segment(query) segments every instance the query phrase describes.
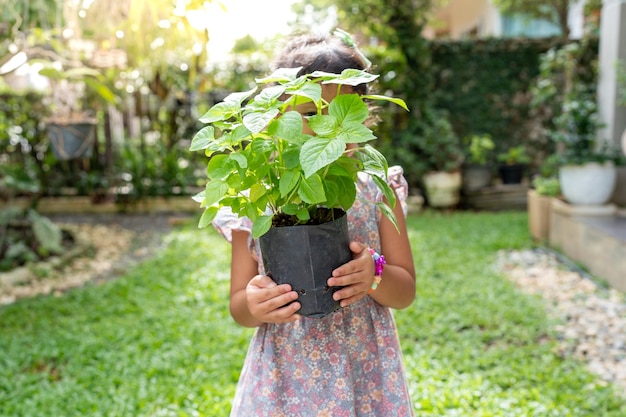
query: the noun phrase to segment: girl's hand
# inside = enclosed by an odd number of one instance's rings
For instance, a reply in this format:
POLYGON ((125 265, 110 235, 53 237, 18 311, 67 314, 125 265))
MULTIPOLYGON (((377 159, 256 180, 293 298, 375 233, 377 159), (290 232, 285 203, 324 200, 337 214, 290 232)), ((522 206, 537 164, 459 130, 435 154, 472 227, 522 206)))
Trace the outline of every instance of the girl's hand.
POLYGON ((340 306, 345 307, 350 305, 367 296, 368 292, 374 281, 375 268, 373 259, 367 246, 358 242, 350 242, 350 249, 353 253, 353 260, 339 267, 332 272, 332 276, 328 281, 328 286, 336 286, 345 287, 335 292, 333 296, 335 300, 340 301, 340 306))
POLYGON ((301 316, 295 312, 301 308, 300 303, 296 302, 298 296, 297 292, 291 290, 291 286, 288 284, 277 285, 270 277, 261 275, 256 275, 248 284, 246 288, 246 300, 249 311, 256 319, 266 323, 285 323, 298 320, 301 316))

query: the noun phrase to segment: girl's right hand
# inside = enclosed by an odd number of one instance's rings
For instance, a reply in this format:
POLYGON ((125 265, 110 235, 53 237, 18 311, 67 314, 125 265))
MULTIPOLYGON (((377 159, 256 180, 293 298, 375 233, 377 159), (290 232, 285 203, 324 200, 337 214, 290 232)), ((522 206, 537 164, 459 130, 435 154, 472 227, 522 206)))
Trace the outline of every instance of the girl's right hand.
POLYGON ((301 319, 300 315, 295 313, 301 308, 300 303, 297 302, 298 294, 292 290, 290 284, 285 284, 277 285, 270 277, 262 275, 257 275, 246 285, 246 300, 249 311, 256 319, 266 323, 284 323, 291 322, 301 319))

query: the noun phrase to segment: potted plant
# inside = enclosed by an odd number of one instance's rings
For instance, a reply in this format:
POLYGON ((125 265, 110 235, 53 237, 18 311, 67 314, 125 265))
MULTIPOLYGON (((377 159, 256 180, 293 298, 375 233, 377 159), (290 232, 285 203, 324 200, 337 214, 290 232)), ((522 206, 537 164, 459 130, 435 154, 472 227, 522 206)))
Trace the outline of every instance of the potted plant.
POLYGON ((106 102, 111 103, 115 102, 115 95, 105 84, 103 76, 96 70, 85 67, 76 67, 65 69, 55 64, 50 64, 40 70, 40 74, 50 79, 51 93, 47 98, 51 108, 52 115, 45 120, 47 131, 55 157, 62 160, 90 157, 94 146, 97 121, 95 109, 89 105, 89 99, 91 94, 106 102))
POLYGON ((497 155, 497 159, 500 163, 499 168, 499 173, 503 184, 519 184, 521 183, 528 164, 531 160, 525 149, 524 145, 520 145, 509 148, 508 150, 497 155))
POLYGON ((580 205, 602 205, 608 202, 612 195, 616 180, 616 170, 614 162, 617 153, 611 147, 597 142, 597 132, 601 124, 598 117, 595 96, 592 92, 576 89, 572 89, 563 103, 561 114, 555 119, 555 126, 556 130, 550 135, 557 145, 557 156, 559 163, 559 179, 564 199, 571 204, 580 205))
POLYGON ((463 189, 466 191, 474 191, 486 187, 491 182, 491 171, 488 162, 489 155, 493 150, 495 146, 491 136, 487 134, 475 134, 469 136, 464 139, 468 152, 468 156, 465 161, 462 168, 462 175, 463 189))
POLYGON ((542 57, 542 71, 534 89, 534 101, 547 107, 541 113, 545 114, 544 127, 546 135, 554 144, 555 154, 559 165, 558 174, 563 198, 571 204, 594 205, 604 205, 610 198, 615 185, 615 150, 598 140, 598 131, 601 126, 597 111, 596 95, 598 66, 597 60, 585 61, 584 57, 594 50, 589 38, 584 38, 579 42, 573 42, 561 48, 551 50, 542 57))
POLYGON ((195 151, 203 150, 209 158, 207 169, 208 180, 205 190, 193 197, 205 209, 198 226, 204 227, 210 224, 220 208, 228 208, 241 217, 246 215, 252 222, 252 237, 259 240, 265 271, 278 283, 288 282, 300 293, 301 315, 320 317, 339 307, 325 283, 333 269, 351 259, 345 212, 355 202, 357 177, 360 172, 370 174, 390 204, 377 203, 383 213, 395 223, 392 208, 395 204, 395 195, 385 180, 388 167, 385 157, 366 143, 376 138, 364 122, 370 116, 366 100, 387 100, 407 108, 402 100, 375 95, 339 94, 330 102, 323 101, 321 83, 337 85, 338 90, 344 85, 356 85, 373 81, 377 76, 353 68, 336 75, 319 71, 297 77, 300 68, 277 69, 268 77, 257 80, 257 84, 265 88, 232 93, 201 117, 200 121, 207 124, 193 138, 190 150, 195 151), (295 105, 313 101, 317 110, 306 118, 313 135, 303 133, 302 115, 294 110, 295 105), (294 246, 294 241, 307 243, 294 246))
POLYGON ((428 203, 432 207, 441 208, 452 207, 458 204, 460 200, 460 192, 462 177, 460 168, 464 159, 464 151, 460 140, 454 131, 445 111, 431 109, 424 112, 420 131, 416 138, 416 153, 422 160, 424 172, 422 178, 428 203))

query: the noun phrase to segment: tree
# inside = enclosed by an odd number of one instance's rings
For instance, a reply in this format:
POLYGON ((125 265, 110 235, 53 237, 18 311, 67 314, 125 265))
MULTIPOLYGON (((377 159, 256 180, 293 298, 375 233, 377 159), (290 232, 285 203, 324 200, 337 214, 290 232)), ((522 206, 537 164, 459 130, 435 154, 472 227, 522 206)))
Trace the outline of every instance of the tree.
MULTIPOLYGON (((427 42, 421 34, 427 22, 434 4, 442 0, 364 0, 348 2, 341 2, 333 0, 313 0, 294 4, 294 10, 298 17, 294 25, 295 28, 316 28, 320 22, 328 21, 330 14, 335 13, 337 21, 340 27, 354 34, 362 40, 374 39, 383 45, 387 55, 398 56, 400 61, 395 64, 405 67, 407 71, 396 71, 397 77, 404 77, 402 84, 403 91, 395 91, 396 94, 404 95, 405 100, 413 112, 421 110, 428 98, 431 81, 427 74, 430 63, 430 54, 427 42), (365 17, 368 24, 363 24, 365 17)), ((368 42, 360 42, 365 50, 368 42)))
POLYGON ((566 39, 569 38, 568 13, 570 6, 581 0, 493 0, 494 5, 504 14, 522 14, 532 18, 543 19, 552 22, 557 23, 561 29, 562 36, 566 39))

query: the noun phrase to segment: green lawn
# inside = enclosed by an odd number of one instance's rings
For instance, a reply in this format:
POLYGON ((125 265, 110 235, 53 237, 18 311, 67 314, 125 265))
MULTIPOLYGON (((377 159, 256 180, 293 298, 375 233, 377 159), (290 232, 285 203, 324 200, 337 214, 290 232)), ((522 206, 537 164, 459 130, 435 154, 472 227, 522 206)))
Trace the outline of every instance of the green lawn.
MULTIPOLYGON (((146 262, 117 280, 72 291, 61 297, 40 297, 0 308, 0 416, 54 417, 87 416, 227 416, 238 376, 252 330, 237 327, 228 314, 229 245, 211 229, 197 230, 193 225, 171 233, 168 248, 157 258, 146 262)), ((521 293, 492 267, 498 250, 531 246, 525 213, 441 214, 427 212, 409 218, 409 227, 418 274, 418 296, 412 307, 396 313, 411 391, 417 416, 582 416, 626 416, 626 400, 618 398, 611 387, 604 387, 579 363, 556 354, 555 336, 538 299, 521 293)))

